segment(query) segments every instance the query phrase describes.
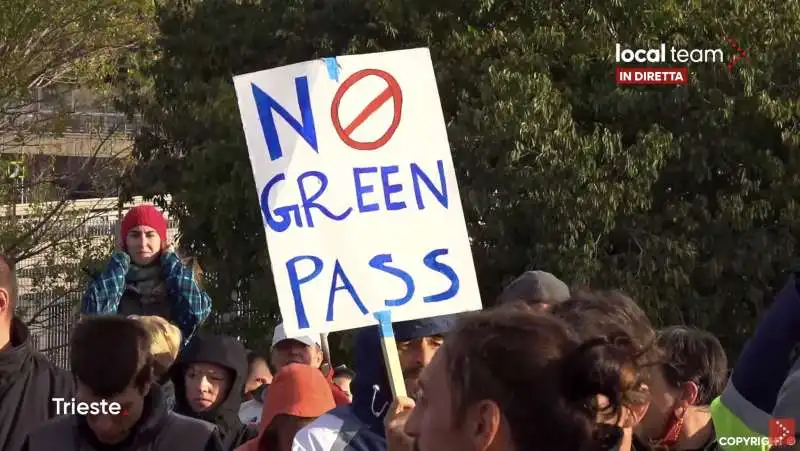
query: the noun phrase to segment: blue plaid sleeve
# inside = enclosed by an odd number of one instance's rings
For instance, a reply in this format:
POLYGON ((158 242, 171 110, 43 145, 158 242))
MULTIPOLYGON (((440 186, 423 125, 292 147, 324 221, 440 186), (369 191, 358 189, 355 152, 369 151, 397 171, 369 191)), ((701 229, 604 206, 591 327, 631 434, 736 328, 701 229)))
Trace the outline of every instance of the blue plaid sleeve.
POLYGON ((82 298, 81 307, 81 313, 89 315, 98 314, 107 314, 116 313, 125 288, 125 279, 130 263, 130 256, 124 252, 115 252, 112 256, 104 271, 90 279, 85 292, 82 298))
POLYGON ((184 345, 188 343, 193 335, 210 313, 212 304, 210 297, 198 285, 191 270, 183 265, 177 255, 173 252, 165 252, 162 257, 162 267, 164 271, 169 298, 173 309, 172 318, 182 332, 184 345))

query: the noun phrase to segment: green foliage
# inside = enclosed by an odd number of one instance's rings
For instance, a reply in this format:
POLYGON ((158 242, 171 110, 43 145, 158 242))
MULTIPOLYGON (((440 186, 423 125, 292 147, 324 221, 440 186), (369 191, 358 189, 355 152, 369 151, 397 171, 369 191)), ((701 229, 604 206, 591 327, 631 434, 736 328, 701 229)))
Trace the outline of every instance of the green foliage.
POLYGON ((4 86, 1 96, 5 108, 9 106, 4 102, 10 99, 27 99, 31 89, 65 82, 85 84, 90 81, 101 82, 105 76, 115 72, 117 60, 122 53, 136 48, 152 34, 154 25, 152 21, 153 3, 149 1, 96 0, 61 1, 57 0, 5 0, 0 7, 0 58, 4 63, 0 69, 0 85, 4 86))
POLYGON ((159 12, 160 40, 127 83, 121 102, 128 112, 142 115, 148 126, 138 138, 136 155, 141 164, 135 190, 173 194, 171 212, 182 221, 182 241, 200 257, 206 270, 218 274, 214 298, 221 310, 235 288, 260 312, 251 337, 265 336, 277 312, 257 199, 231 80, 231 76, 325 56, 427 46, 431 48, 485 305, 490 304, 505 282, 530 266, 552 271, 571 283, 623 289, 640 301, 659 324, 687 322, 716 332, 734 357, 772 293, 782 284, 798 250, 798 108, 800 2, 630 2, 621 1, 602 4, 503 1, 457 2, 445 0, 409 1, 349 0, 332 2, 302 1, 208 1, 165 5, 159 12), (662 42, 682 48, 719 48, 732 55, 723 37, 732 36, 751 53, 729 73, 722 63, 690 65, 691 81, 687 86, 619 87, 613 83, 614 43, 646 49, 662 42))
POLYGON ((110 77, 118 72, 118 63, 151 38, 156 28, 153 20, 154 6, 150 0, 7 0, 0 3, 0 120, 0 152, 4 153, 0 171, 0 252, 18 264, 23 296, 34 302, 20 302, 20 316, 33 323, 47 321, 47 313, 61 314, 53 306, 68 301, 72 303, 85 286, 86 274, 81 268, 100 258, 97 252, 108 252, 103 237, 87 236, 87 223, 98 216, 95 205, 78 205, 74 200, 84 184, 92 184, 97 189, 100 180, 115 180, 122 161, 110 145, 110 133, 85 127, 80 138, 65 139, 63 134, 73 112, 64 95, 78 89, 91 90, 99 104, 110 77), (90 143, 80 156, 86 157, 80 170, 66 176, 56 170, 55 155, 72 155, 72 149, 82 144, 84 140, 90 143), (20 164, 26 168, 24 177, 9 170, 11 165, 20 164))

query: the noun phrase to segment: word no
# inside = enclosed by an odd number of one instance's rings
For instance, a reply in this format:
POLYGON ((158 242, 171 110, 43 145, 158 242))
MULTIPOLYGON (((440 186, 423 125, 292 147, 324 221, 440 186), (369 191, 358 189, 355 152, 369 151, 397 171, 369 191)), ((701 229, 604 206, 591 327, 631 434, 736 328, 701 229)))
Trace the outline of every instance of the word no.
MULTIPOLYGON (((286 267, 294 302, 298 325, 301 329, 309 327, 309 321, 305 312, 302 290, 303 285, 309 284, 320 276, 325 268, 325 264, 320 257, 312 255, 299 255, 286 262, 286 267), (300 274, 299 265, 308 266, 309 262, 312 268, 300 274)), ((411 273, 399 267, 393 260, 393 256, 389 253, 375 255, 368 263, 369 267, 377 271, 375 278, 379 274, 388 275, 398 279, 405 284, 405 292, 399 297, 393 299, 389 298, 382 301, 386 307, 398 307, 406 304, 414 298, 417 288, 411 273)), ((449 287, 438 293, 433 293, 423 296, 423 303, 431 303, 445 301, 454 297, 458 294, 460 287, 460 280, 453 267, 440 260, 450 252, 446 249, 434 249, 421 258, 425 269, 439 273, 449 282, 449 287)), ((349 296, 364 316, 371 313, 366 307, 340 262, 337 258, 333 263, 330 278, 330 285, 327 308, 326 322, 334 322, 334 302, 339 291, 346 291, 349 296)))
MULTIPOLYGON (((397 130, 401 118, 403 97, 401 89, 396 79, 390 74, 384 71, 375 69, 365 69, 354 74, 342 83, 335 95, 331 107, 331 122, 338 136, 347 145, 356 150, 375 150, 386 144, 397 130), (339 117, 339 108, 343 95, 359 81, 369 76, 377 76, 387 83, 386 89, 379 95, 366 105, 359 115, 347 126, 343 125, 339 117), (392 123, 380 138, 373 142, 360 142, 353 139, 351 135, 365 120, 392 98, 394 106, 392 123)), ((301 114, 299 120, 291 115, 284 106, 256 85, 251 83, 251 89, 271 162, 281 158, 283 154, 273 112, 278 114, 315 152, 319 153, 318 141, 307 76, 295 77, 295 89, 301 114)))
POLYGON ((352 171, 353 179, 352 190, 355 199, 348 205, 353 205, 340 212, 334 212, 325 205, 323 197, 329 183, 328 177, 321 171, 306 171, 299 175, 294 182, 299 192, 299 202, 295 204, 270 207, 271 193, 287 180, 284 173, 277 174, 267 182, 261 193, 260 204, 267 226, 275 232, 285 232, 290 226, 315 228, 315 221, 312 211, 317 211, 327 219, 337 222, 345 220, 356 210, 360 213, 368 213, 382 211, 398 211, 410 208, 409 203, 413 202, 418 210, 424 210, 427 205, 422 192, 426 191, 446 210, 449 206, 444 161, 436 160, 436 175, 432 176, 425 172, 418 163, 410 163, 407 169, 402 172, 399 165, 360 167, 355 167, 352 171))
POLYGON ((67 400, 64 398, 53 398, 51 401, 55 403, 57 415, 127 415, 127 411, 122 408, 121 404, 117 402, 104 400, 89 402, 78 401, 74 398, 67 400))

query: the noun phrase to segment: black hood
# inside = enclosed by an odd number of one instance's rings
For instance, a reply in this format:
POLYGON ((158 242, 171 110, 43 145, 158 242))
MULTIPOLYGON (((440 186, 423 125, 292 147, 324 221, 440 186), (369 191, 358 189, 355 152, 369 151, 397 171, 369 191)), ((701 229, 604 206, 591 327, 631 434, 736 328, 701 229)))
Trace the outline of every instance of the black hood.
POLYGON ((175 387, 175 412, 191 417, 205 420, 217 425, 222 435, 237 434, 242 427, 238 414, 242 399, 248 368, 245 348, 239 341, 231 337, 215 335, 199 335, 194 337, 188 345, 180 354, 176 363, 171 369, 171 378, 175 387), (187 401, 186 394, 184 376, 187 366, 194 363, 209 363, 218 365, 228 369, 231 373, 233 381, 223 401, 218 403, 210 410, 199 413, 193 411, 187 401))

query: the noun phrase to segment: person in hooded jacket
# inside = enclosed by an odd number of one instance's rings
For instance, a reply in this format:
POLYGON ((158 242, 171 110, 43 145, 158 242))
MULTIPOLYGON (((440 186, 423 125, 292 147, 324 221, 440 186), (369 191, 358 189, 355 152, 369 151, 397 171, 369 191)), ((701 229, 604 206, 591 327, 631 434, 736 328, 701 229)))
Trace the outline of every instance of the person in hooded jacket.
POLYGON ((336 407, 328 382, 320 371, 307 365, 294 363, 282 368, 275 377, 271 389, 266 396, 262 414, 262 421, 258 437, 237 448, 236 451, 291 451, 293 440, 298 430, 307 425, 326 412, 336 407))
POLYGON ((53 398, 71 398, 74 393, 74 386, 72 377, 68 372, 58 368, 49 361, 46 356, 37 351, 31 342, 29 330, 23 321, 13 314, 18 300, 18 283, 12 260, 0 254, 0 451, 19 451, 28 432, 57 415, 53 398))
MULTIPOLYGON (((352 405, 338 407, 322 416, 296 433, 292 450, 297 451, 334 451, 344 449, 351 451, 384 451, 388 449, 387 435, 383 423, 393 399, 381 351, 378 326, 371 326, 358 331, 355 348, 355 369, 357 376, 352 383, 353 393, 352 405)), ((418 389, 418 381, 423 369, 428 365, 437 350, 444 342, 444 337, 455 324, 456 315, 436 317, 394 323, 393 327, 407 392, 412 398, 418 389)), ((402 434, 402 425, 397 428, 399 432, 388 437, 393 443, 392 449, 413 450, 412 439, 402 434)))
POLYGON ((184 266, 179 257, 167 243, 167 220, 153 205, 141 205, 131 208, 120 224, 119 251, 114 252, 105 270, 91 279, 83 296, 81 304, 81 314, 158 315, 174 323, 181 329, 184 347, 211 311, 211 299, 200 287, 192 269, 184 266))
POLYGON ((239 341, 231 337, 216 335, 197 335, 180 354, 171 371, 172 380, 175 388, 175 412, 191 417, 205 420, 216 425, 222 439, 224 451, 230 451, 256 436, 258 432, 255 427, 244 425, 240 420, 238 414, 247 375, 247 360, 245 348, 239 341))

